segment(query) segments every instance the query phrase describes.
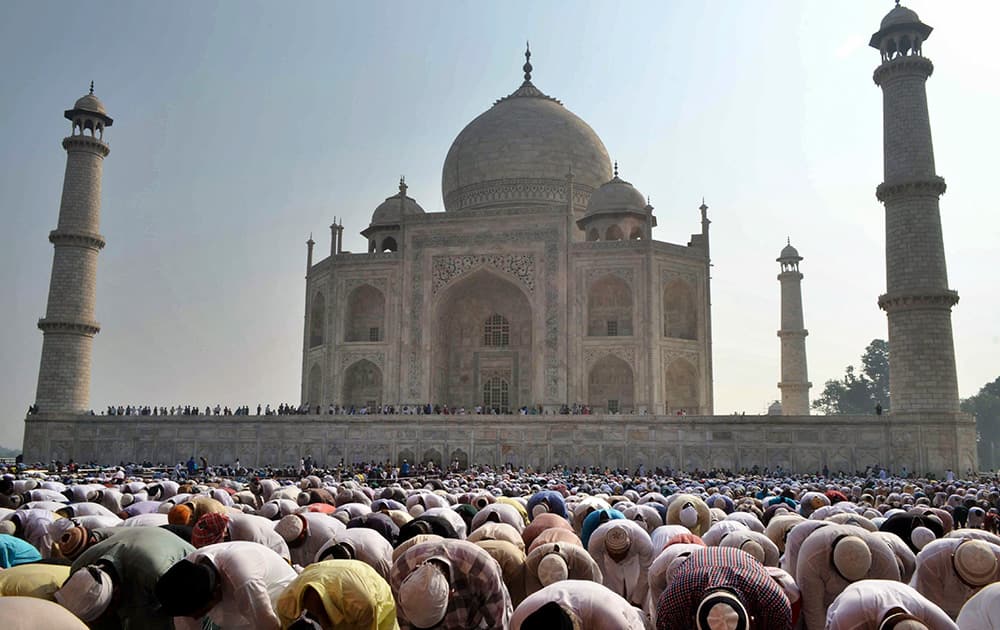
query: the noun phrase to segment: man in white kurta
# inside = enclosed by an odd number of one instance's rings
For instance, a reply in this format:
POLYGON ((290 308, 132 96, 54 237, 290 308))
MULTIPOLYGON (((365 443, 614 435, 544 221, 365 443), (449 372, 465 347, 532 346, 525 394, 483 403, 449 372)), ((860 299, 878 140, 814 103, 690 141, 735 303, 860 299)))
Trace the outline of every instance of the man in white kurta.
POLYGON ((900 582, 889 580, 863 580, 849 585, 834 601, 827 610, 826 630, 861 630, 880 627, 885 620, 895 614, 899 616, 908 615, 926 626, 928 630, 957 630, 957 626, 942 609, 909 586, 900 582))

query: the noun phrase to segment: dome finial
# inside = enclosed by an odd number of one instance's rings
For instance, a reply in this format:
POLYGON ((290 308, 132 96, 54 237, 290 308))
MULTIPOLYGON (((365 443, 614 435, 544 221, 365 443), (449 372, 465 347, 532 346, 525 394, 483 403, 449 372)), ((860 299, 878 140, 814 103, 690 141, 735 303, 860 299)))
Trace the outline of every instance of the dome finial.
POLYGON ((531 53, 530 50, 530 42, 526 41, 525 62, 523 66, 524 73, 524 78, 526 83, 530 83, 531 79, 531 72, 533 68, 530 62, 531 53))
POLYGON ((399 185, 399 191, 401 196, 405 196, 407 191, 408 187, 405 182, 405 176, 401 175, 399 185))
POLYGON ((786 237, 786 245, 789 245, 790 247, 790 236, 786 237))
POLYGON ((614 161, 614 165, 613 174, 614 178, 618 178, 619 174, 618 164, 617 160, 614 161))
POLYGON ((92 95, 94 94, 94 82, 93 79, 90 83, 90 85, 89 94, 92 95))

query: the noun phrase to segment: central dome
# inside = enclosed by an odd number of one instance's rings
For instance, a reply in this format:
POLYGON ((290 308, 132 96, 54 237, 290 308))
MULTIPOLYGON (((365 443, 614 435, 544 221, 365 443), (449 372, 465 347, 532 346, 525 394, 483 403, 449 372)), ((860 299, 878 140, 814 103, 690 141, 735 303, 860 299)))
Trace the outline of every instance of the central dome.
POLYGON ((526 80, 517 91, 499 100, 488 110, 469 123, 454 140, 445 160, 442 177, 442 191, 445 209, 451 211, 520 205, 566 205, 566 177, 572 168, 575 186, 583 193, 591 193, 611 178, 612 170, 607 150, 593 129, 559 102, 538 90, 530 81, 530 66, 526 63, 526 80))

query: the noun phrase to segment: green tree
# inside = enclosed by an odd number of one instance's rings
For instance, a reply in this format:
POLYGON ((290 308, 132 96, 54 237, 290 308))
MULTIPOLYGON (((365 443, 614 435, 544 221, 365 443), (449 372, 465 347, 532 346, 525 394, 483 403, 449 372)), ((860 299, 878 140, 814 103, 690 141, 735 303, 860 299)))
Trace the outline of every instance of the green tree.
POLYGON ((884 412, 888 412, 890 407, 889 386, 889 353, 887 341, 875 338, 866 348, 861 358, 861 370, 859 374, 853 364, 846 367, 844 379, 827 381, 821 394, 812 403, 813 408, 825 414, 870 414, 880 404, 884 412))
POLYGON ((978 452, 981 469, 994 469, 998 466, 995 455, 1000 454, 1000 376, 992 382, 985 384, 976 395, 962 401, 961 410, 975 416, 978 436, 978 452))

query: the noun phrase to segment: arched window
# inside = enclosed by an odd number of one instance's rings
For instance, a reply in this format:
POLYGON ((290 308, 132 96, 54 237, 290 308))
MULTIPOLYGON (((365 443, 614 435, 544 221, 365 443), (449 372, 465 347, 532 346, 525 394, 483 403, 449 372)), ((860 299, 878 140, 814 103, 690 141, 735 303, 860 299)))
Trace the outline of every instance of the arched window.
POLYGON ((641 227, 637 226, 634 226, 631 231, 629 237, 630 240, 642 240, 643 236, 641 227))
POLYGON ((591 228, 587 235, 587 241, 595 242, 600 240, 599 231, 595 228, 591 228))
POLYGON ((631 336, 633 332, 632 318, 633 300, 631 288, 625 280, 613 274, 607 274, 598 279, 591 284, 588 293, 588 336, 631 336))
POLYGON ((310 315, 310 347, 315 347, 324 344, 325 312, 325 299, 322 292, 318 292, 314 295, 310 315))
POLYGON ((665 396, 665 402, 668 414, 682 411, 696 415, 699 411, 699 381, 697 371, 693 364, 684 359, 677 359, 670 363, 664 376, 665 396))
POLYGON ((611 225, 606 231, 605 240, 610 241, 619 241, 624 239, 624 235, 621 229, 618 225, 611 225))
POLYGON ((343 404, 359 407, 368 406, 377 406, 382 398, 382 372, 375 364, 363 359, 350 366, 344 375, 343 404))
POLYGON ((591 407, 597 409, 603 409, 610 413, 617 413, 630 410, 634 407, 634 379, 632 367, 620 358, 610 355, 600 358, 592 367, 589 376, 588 400, 591 407))
POLYGON ((381 246, 380 251, 385 252, 396 252, 398 248, 396 240, 391 236, 385 238, 382 242, 381 246))
POLYGON ((489 379, 484 383, 483 390, 483 406, 489 409, 495 409, 504 412, 509 411, 509 384, 507 380, 499 377, 494 377, 489 379))
POLYGON ((671 280, 664 288, 663 295, 663 306, 664 336, 668 337, 692 340, 697 340, 697 314, 692 287, 686 282, 679 279, 671 280))
POLYGON ((367 283, 354 289, 348 296, 346 331, 346 342, 354 342, 383 341, 385 302, 382 292, 367 283))
POLYGON ((484 328, 484 345, 490 347, 507 347, 510 343, 510 326, 508 320, 499 314, 493 314, 486 320, 484 328))

